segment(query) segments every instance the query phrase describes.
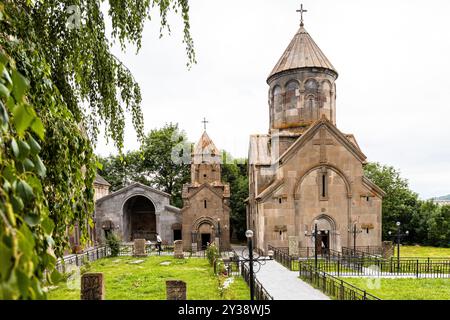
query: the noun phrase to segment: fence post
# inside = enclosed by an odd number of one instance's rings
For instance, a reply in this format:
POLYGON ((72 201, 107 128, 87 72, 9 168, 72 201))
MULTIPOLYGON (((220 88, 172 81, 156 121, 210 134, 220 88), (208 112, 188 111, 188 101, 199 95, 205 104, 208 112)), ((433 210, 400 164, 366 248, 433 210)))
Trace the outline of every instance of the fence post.
POLYGON ((340 287, 340 300, 344 300, 344 287, 343 280, 341 280, 340 287))
POLYGON ((337 275, 340 276, 340 260, 338 260, 337 263, 337 275))
POLYGON ((416 267, 416 277, 419 278, 419 261, 417 258, 416 267))
POLYGON ((76 256, 76 260, 75 258, 76 264, 77 267, 79 262, 78 261, 78 256, 79 255, 75 254, 76 256))

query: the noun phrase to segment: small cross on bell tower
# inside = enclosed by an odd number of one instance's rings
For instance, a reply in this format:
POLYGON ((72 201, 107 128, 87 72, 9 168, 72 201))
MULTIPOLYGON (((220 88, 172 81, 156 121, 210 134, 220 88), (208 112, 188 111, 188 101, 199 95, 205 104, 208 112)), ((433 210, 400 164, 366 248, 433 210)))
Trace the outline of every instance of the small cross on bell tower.
POLYGON ((202 120, 201 122, 203 123, 204 127, 204 131, 206 131, 206 124, 210 122, 209 121, 208 122, 204 116, 203 122, 202 120))
POLYGON ((307 10, 303 9, 303 4, 301 4, 301 6, 299 10, 296 10, 296 12, 299 12, 301 16, 301 19, 300 26, 304 27, 302 26, 304 26, 303 19, 303 14, 304 12, 308 12, 307 10))

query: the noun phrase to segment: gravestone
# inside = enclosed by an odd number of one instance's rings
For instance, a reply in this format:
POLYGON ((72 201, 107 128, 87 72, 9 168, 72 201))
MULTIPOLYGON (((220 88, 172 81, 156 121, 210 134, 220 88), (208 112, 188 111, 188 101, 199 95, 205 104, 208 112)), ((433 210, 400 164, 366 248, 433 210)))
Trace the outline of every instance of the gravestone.
POLYGON ((167 300, 186 300, 186 284, 184 281, 176 280, 167 280, 166 283, 166 292, 167 300))
POLYGON ((134 242, 134 256, 137 257, 143 257, 147 256, 146 251, 146 240, 144 239, 135 239, 134 242))
POLYGON ((81 288, 80 292, 81 296, 81 300, 104 300, 105 289, 104 284, 104 280, 103 273, 84 273, 81 278, 81 288))
POLYGON ((299 238, 296 236, 289 236, 288 240, 289 246, 288 252, 290 256, 298 256, 299 254, 299 238))
POLYGON ((195 253, 197 252, 197 243, 193 242, 191 245, 192 249, 192 252, 195 253))
POLYGON ((183 250, 183 244, 182 240, 177 240, 175 241, 174 242, 174 258, 181 259, 185 258, 184 257, 183 250))

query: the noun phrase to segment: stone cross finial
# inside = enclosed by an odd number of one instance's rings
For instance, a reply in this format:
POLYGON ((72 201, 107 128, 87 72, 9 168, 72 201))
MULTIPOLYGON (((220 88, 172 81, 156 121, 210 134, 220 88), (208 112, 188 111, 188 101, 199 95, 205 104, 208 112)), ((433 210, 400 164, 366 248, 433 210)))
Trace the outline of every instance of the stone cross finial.
POLYGON ((296 10, 296 12, 300 12, 301 16, 301 21, 300 26, 304 26, 303 19, 303 13, 308 11, 304 9, 303 8, 303 4, 301 4, 300 10, 296 10))

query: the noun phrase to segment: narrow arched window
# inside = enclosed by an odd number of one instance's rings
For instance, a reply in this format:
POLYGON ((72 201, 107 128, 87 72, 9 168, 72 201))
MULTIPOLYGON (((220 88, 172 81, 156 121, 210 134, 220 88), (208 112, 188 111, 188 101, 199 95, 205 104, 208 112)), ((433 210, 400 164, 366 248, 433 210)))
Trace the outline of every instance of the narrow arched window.
POLYGON ((275 112, 279 112, 282 111, 282 94, 281 87, 277 86, 276 86, 273 91, 273 101, 275 112))
POLYGON ((207 206, 207 200, 204 200, 204 207, 206 210, 207 206))
POLYGON ((289 82, 286 88, 286 97, 287 109, 293 109, 297 107, 297 103, 299 94, 299 86, 297 82, 296 81, 293 81, 289 82))

